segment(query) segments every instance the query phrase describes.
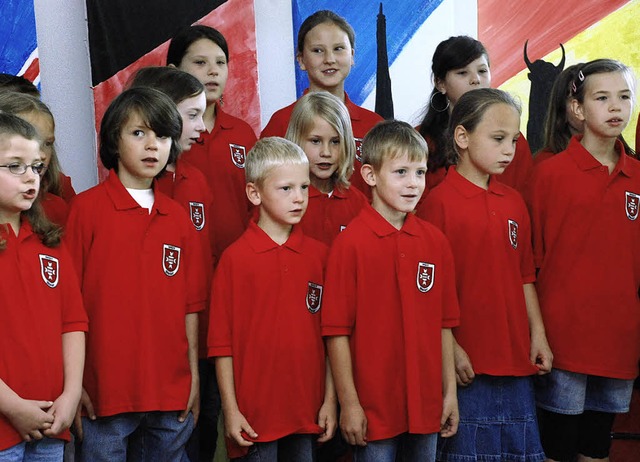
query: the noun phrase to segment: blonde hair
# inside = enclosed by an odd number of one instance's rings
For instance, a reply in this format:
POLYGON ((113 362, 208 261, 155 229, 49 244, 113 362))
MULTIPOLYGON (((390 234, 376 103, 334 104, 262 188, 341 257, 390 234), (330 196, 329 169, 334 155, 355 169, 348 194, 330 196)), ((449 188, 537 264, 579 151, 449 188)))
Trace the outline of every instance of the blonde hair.
POLYGON ((367 164, 372 166, 374 170, 378 171, 382 165, 384 160, 394 159, 406 154, 411 162, 422 161, 427 161, 428 157, 428 148, 425 140, 412 126, 405 122, 396 120, 388 120, 379 123, 370 130, 363 140, 362 147, 362 163, 367 164))
POLYGON ((275 168, 285 165, 308 165, 308 159, 303 151, 299 146, 292 142, 283 138, 277 137, 268 137, 259 140, 249 152, 246 157, 245 170, 246 182, 261 185, 271 171, 275 168))
POLYGON ((338 166, 331 179, 334 187, 345 189, 350 185, 349 179, 353 172, 353 167, 355 156, 355 145, 349 112, 343 102, 335 96, 327 92, 320 91, 316 92, 310 92, 300 98, 294 107, 286 134, 286 138, 302 147, 305 138, 313 129, 316 116, 322 118, 337 132, 340 139, 340 155, 338 159, 338 166))

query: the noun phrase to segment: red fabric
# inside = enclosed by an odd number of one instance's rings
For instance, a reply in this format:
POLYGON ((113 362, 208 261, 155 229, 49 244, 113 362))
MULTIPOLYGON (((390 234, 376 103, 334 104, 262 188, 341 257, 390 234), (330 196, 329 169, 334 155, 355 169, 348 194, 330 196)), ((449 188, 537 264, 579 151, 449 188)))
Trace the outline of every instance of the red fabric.
POLYGON ((330 196, 321 192, 314 187, 309 185, 309 203, 300 225, 306 235, 330 245, 337 236, 361 210, 368 201, 366 197, 358 189, 350 188, 345 190, 339 189, 334 190, 330 196))
POLYGON ((68 203, 70 202, 72 198, 76 195, 76 193, 72 185, 71 178, 67 176, 60 172, 59 177, 62 189, 62 193, 61 197, 68 203))
POLYGON ((45 193, 41 204, 45 214, 50 221, 60 226, 65 226, 69 212, 69 205, 62 198, 51 193, 45 193))
MULTIPOLYGON (((256 441, 269 442, 294 433, 321 433, 316 419, 324 398, 325 368, 325 352, 320 330, 320 304, 313 313, 308 304, 309 284, 323 285, 323 273, 327 250, 323 244, 305 236, 299 228, 295 227, 287 242, 280 247, 261 229, 252 221, 246 232, 223 253, 215 274, 213 283, 208 356, 233 356, 235 389, 239 408, 259 437, 256 441)), ((226 440, 230 458, 238 457, 247 451, 226 440)))
POLYGON ((554 367, 580 373, 624 379, 633 379, 637 376, 640 353, 640 304, 638 298, 640 283, 640 219, 629 219, 628 193, 640 194, 640 163, 626 155, 620 141, 616 142, 621 157, 612 173, 592 156, 580 143, 580 138, 573 137, 565 151, 538 165, 531 180, 531 191, 528 198, 533 226, 534 259, 539 270, 537 288, 548 339, 554 355, 554 367))
POLYGON ((535 156, 533 162, 534 166, 536 166, 540 163, 554 156, 555 155, 552 151, 548 150, 540 150, 535 156))
MULTIPOLYGON (((215 247, 213 234, 215 227, 211 215, 213 196, 202 172, 181 158, 176 164, 175 172, 166 172, 156 183, 156 190, 161 192, 178 202, 187 212, 198 235, 203 253, 203 258, 205 266, 203 277, 206 283, 206 293, 210 293, 210 286, 215 261, 211 250, 215 247)), ((199 358, 206 358, 207 349, 206 344, 209 314, 209 304, 207 300, 204 310, 199 313, 199 358)))
MULTIPOLYGON (((361 146, 362 140, 371 128, 383 119, 380 115, 362 107, 358 106, 350 100, 345 92, 345 105, 349 111, 352 127, 353 135, 356 141, 356 158, 354 162, 354 172, 350 180, 352 186, 356 187, 368 197, 370 198, 371 194, 369 186, 365 183, 360 173, 361 163, 361 146)), ((262 138, 272 136, 277 136, 284 137, 286 133, 291 115, 297 101, 275 112, 268 123, 263 130, 260 136, 262 138)), ((306 89, 305 94, 310 90, 306 89)))
POLYGON ((214 234, 215 238, 214 254, 219 257, 223 250, 240 236, 246 228, 249 217, 250 204, 245 194, 245 184, 244 158, 241 154, 236 160, 237 166, 231 153, 235 150, 246 155, 256 142, 255 134, 249 125, 243 121, 226 113, 218 105, 217 109, 215 125, 212 131, 203 133, 198 143, 192 145, 190 150, 183 153, 182 158, 200 170, 205 176, 215 201, 212 205, 211 221, 215 224, 214 234))
POLYGON ((635 147, 635 151, 637 155, 640 155, 640 113, 639 115, 636 127, 636 136, 635 147))
POLYGON ((389 438, 405 432, 424 434, 439 432, 442 409, 442 374, 441 329, 458 325, 459 308, 456 295, 453 259, 447 239, 436 227, 409 214, 401 230, 397 230, 370 206, 366 205, 361 212, 335 240, 330 252, 327 268, 325 301, 322 313, 322 336, 349 336, 355 384, 359 399, 368 420, 367 438, 371 441, 389 438), (420 291, 418 281, 420 262, 434 265, 431 288, 424 292, 420 291))
POLYGON ((451 245, 455 261, 457 290, 460 304, 460 326, 453 330, 456 340, 468 354, 475 373, 499 376, 523 376, 537 373, 537 368, 530 363, 530 344, 529 325, 523 289, 523 284, 535 282, 535 274, 531 244, 531 230, 528 212, 524 201, 516 191, 491 178, 488 190, 484 190, 465 179, 452 167, 443 182, 430 193, 425 200, 423 209, 417 211, 417 216, 431 222, 443 231, 451 245), (510 220, 517 223, 516 235, 512 242, 510 238, 510 220))
POLYGON ((188 347, 185 326, 185 315, 203 310, 206 298, 202 252, 195 230, 179 204, 157 191, 151 213, 138 205, 126 190, 115 173, 111 171, 106 181, 77 196, 72 203, 66 231, 66 239, 78 273, 85 305, 91 324, 91 331, 87 338, 87 354, 84 378, 84 384, 98 416, 107 416, 126 412, 167 411, 185 409, 190 391, 191 377, 187 355, 188 347), (164 245, 179 247, 181 253, 169 255, 164 245), (172 265, 171 255, 179 261, 172 265))
MULTIPOLYGON (((45 247, 27 222, 23 222, 17 238, 10 227, 0 226, 0 237, 6 240, 6 250, 0 250, 0 273, 2 277, 0 298, 0 378, 23 399, 54 401, 63 392, 62 334, 77 331, 87 331, 87 317, 82 305, 81 295, 71 259, 64 245, 54 248, 45 247), (43 269, 48 265, 41 266, 40 254, 57 259, 57 274, 51 276, 58 284, 52 287, 45 283, 43 269)), ((20 443, 22 439, 5 417, 0 414, 0 451, 20 443)), ((69 441, 68 430, 59 436, 69 441)))

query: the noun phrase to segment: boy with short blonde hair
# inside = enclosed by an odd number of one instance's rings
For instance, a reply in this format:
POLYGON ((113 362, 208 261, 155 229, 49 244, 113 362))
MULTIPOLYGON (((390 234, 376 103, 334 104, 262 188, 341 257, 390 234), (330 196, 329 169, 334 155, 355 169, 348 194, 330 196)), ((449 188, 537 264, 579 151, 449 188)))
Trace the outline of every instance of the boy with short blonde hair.
POLYGON ((250 201, 259 208, 259 218, 250 223, 245 233, 222 254, 213 282, 208 350, 208 356, 216 358, 216 368, 222 404, 229 457, 244 460, 281 460, 313 461, 316 436, 320 433, 319 442, 327 441, 333 436, 336 426, 336 402, 334 389, 325 365, 325 351, 320 329, 320 309, 322 305, 325 263, 327 250, 323 244, 305 236, 297 226, 306 209, 308 201, 309 171, 308 160, 302 149, 290 141, 276 137, 261 139, 248 154, 245 169, 247 181, 246 192, 250 201))
POLYGON ((322 333, 326 338, 329 358, 341 409, 340 427, 347 442, 354 445, 356 461, 435 460, 436 436, 438 432, 445 437, 455 434, 458 422, 457 404, 451 328, 458 324, 459 310, 456 294, 452 255, 446 237, 433 226, 415 217, 412 213, 425 187, 427 148, 423 138, 405 122, 387 121, 375 126, 364 138, 362 176, 372 191, 372 205, 366 207, 335 240, 327 264, 325 307, 322 314, 322 333))

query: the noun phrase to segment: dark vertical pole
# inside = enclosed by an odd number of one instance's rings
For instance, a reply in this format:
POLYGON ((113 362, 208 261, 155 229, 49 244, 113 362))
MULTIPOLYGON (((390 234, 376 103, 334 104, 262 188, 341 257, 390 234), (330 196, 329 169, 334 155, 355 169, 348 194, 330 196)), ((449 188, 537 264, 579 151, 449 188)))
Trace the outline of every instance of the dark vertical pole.
POLYGON ((383 13, 383 7, 381 1, 377 21, 377 64, 376 87, 376 96, 375 111, 385 119, 392 119, 394 114, 390 74, 389 73, 389 68, 387 51, 386 30, 386 19, 383 13))

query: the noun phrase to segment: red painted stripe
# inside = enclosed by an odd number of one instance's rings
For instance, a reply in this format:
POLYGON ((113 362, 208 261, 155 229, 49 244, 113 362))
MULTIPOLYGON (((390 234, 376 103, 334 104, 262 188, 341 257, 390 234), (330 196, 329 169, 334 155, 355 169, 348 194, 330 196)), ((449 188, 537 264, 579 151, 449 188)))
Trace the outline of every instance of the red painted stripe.
POLYGON ((565 42, 629 2, 629 0, 565 0, 561 2, 554 0, 541 0, 537 1, 523 0, 478 0, 478 28, 479 40, 483 42, 490 55, 492 75, 492 86, 496 87, 526 67, 523 57, 524 42, 528 39, 528 57, 532 62, 559 48, 559 44, 565 42))
POLYGON ((24 77, 30 81, 33 82, 35 81, 40 72, 39 65, 39 58, 35 58, 31 63, 24 73, 23 76, 24 77))

